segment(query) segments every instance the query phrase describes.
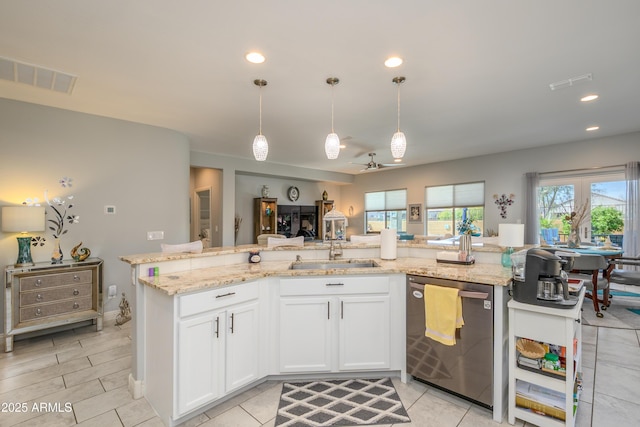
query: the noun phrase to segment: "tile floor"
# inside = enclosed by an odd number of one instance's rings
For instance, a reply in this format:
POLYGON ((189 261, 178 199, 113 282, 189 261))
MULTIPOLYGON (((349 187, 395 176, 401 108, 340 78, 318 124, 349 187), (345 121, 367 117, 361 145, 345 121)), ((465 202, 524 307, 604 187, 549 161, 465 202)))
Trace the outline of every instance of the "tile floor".
MULTIPOLYGON (((0 353, 0 427, 11 426, 130 426, 159 427, 163 425, 145 399, 133 400, 127 390, 127 380, 131 363, 130 342, 130 322, 118 328, 113 320, 105 321, 104 331, 97 332, 90 326, 16 342, 12 353, 0 353), (16 412, 24 406, 26 411, 16 412)), ((576 423, 578 427, 637 426, 640 415, 640 331, 583 326, 583 366, 585 387, 576 423)), ((489 411, 417 382, 407 385, 394 378, 395 386, 413 422, 397 426, 448 426, 471 427, 495 425, 489 411)), ((265 382, 184 424, 189 427, 225 427, 229 426, 248 427, 273 426, 281 390, 281 382, 265 382)), ((517 419, 516 426, 526 425, 517 419)), ((503 425, 507 425, 506 416, 503 425)))

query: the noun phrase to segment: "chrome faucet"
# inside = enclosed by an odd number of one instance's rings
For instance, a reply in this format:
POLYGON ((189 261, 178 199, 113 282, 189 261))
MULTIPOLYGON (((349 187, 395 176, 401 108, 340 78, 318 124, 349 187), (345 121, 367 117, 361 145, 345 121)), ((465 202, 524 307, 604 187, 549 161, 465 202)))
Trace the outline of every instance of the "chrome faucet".
POLYGON ((336 243, 337 247, 337 249, 334 245, 334 240, 331 240, 330 243, 329 256, 329 260, 334 260, 338 257, 342 256, 343 252, 342 253, 342 248, 340 242, 336 243))

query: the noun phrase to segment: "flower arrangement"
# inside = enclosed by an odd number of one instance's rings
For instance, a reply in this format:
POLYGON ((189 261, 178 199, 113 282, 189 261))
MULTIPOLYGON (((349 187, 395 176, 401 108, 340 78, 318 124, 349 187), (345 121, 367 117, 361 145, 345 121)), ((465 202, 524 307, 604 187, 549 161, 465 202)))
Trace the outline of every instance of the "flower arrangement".
POLYGON ((478 227, 473 224, 474 219, 471 217, 466 217, 457 223, 457 230, 460 235, 466 234, 467 235, 473 235, 479 232, 478 227))
POLYGON ((580 246, 581 242, 579 229, 586 216, 587 212, 587 208, 589 204, 589 200, 587 199, 584 204, 576 209, 571 211, 570 214, 565 215, 564 220, 569 224, 570 228, 570 232, 568 240, 568 246, 574 248, 580 246))
MULTIPOLYGON (((70 224, 79 223, 79 216, 68 213, 74 206, 72 203, 73 195, 69 195, 66 199, 58 197, 51 199, 48 196, 48 190, 45 190, 44 195, 46 202, 52 210, 56 218, 46 220, 50 223, 49 229, 53 231, 53 237, 58 238, 67 233, 69 231, 65 229, 65 224, 70 224)), ((59 182, 63 188, 72 187, 72 178, 63 177, 59 182)))

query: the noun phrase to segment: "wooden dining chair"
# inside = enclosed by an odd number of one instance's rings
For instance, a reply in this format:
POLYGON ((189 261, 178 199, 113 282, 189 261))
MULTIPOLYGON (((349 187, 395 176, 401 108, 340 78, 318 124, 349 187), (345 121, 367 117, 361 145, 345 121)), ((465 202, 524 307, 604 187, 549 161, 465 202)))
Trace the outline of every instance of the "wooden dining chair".
POLYGON ((586 290, 585 297, 592 300, 594 309, 597 317, 603 317, 603 313, 599 309, 605 310, 610 306, 609 284, 609 264, 604 256, 595 254, 580 254, 574 258, 573 268, 569 275, 569 279, 579 279, 583 280, 586 290), (600 298, 598 292, 602 289, 602 298, 600 298))

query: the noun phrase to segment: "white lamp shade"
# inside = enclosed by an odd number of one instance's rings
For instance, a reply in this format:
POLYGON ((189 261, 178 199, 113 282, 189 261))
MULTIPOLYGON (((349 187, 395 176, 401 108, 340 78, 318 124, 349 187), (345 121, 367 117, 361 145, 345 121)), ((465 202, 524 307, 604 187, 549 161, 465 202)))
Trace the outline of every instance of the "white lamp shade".
POLYGON ((403 132, 399 131, 393 135, 391 143, 391 148, 392 156, 396 159, 403 158, 406 150, 406 138, 403 132))
POLYGON ((268 143, 266 138, 263 134, 258 134, 255 138, 253 144, 253 152, 254 156, 257 161, 265 161, 267 157, 268 151, 268 143))
POLYGON ((499 246, 506 247, 524 247, 524 224, 499 224, 498 236, 499 238, 499 246))
POLYGON ((9 207, 2 207, 2 230, 6 232, 17 232, 19 233, 26 232, 45 231, 45 208, 37 206, 32 207, 28 206, 11 206, 9 207))
POLYGON ((325 143, 325 152, 328 159, 333 160, 338 158, 340 151, 340 141, 338 135, 335 133, 330 133, 327 137, 325 143))

